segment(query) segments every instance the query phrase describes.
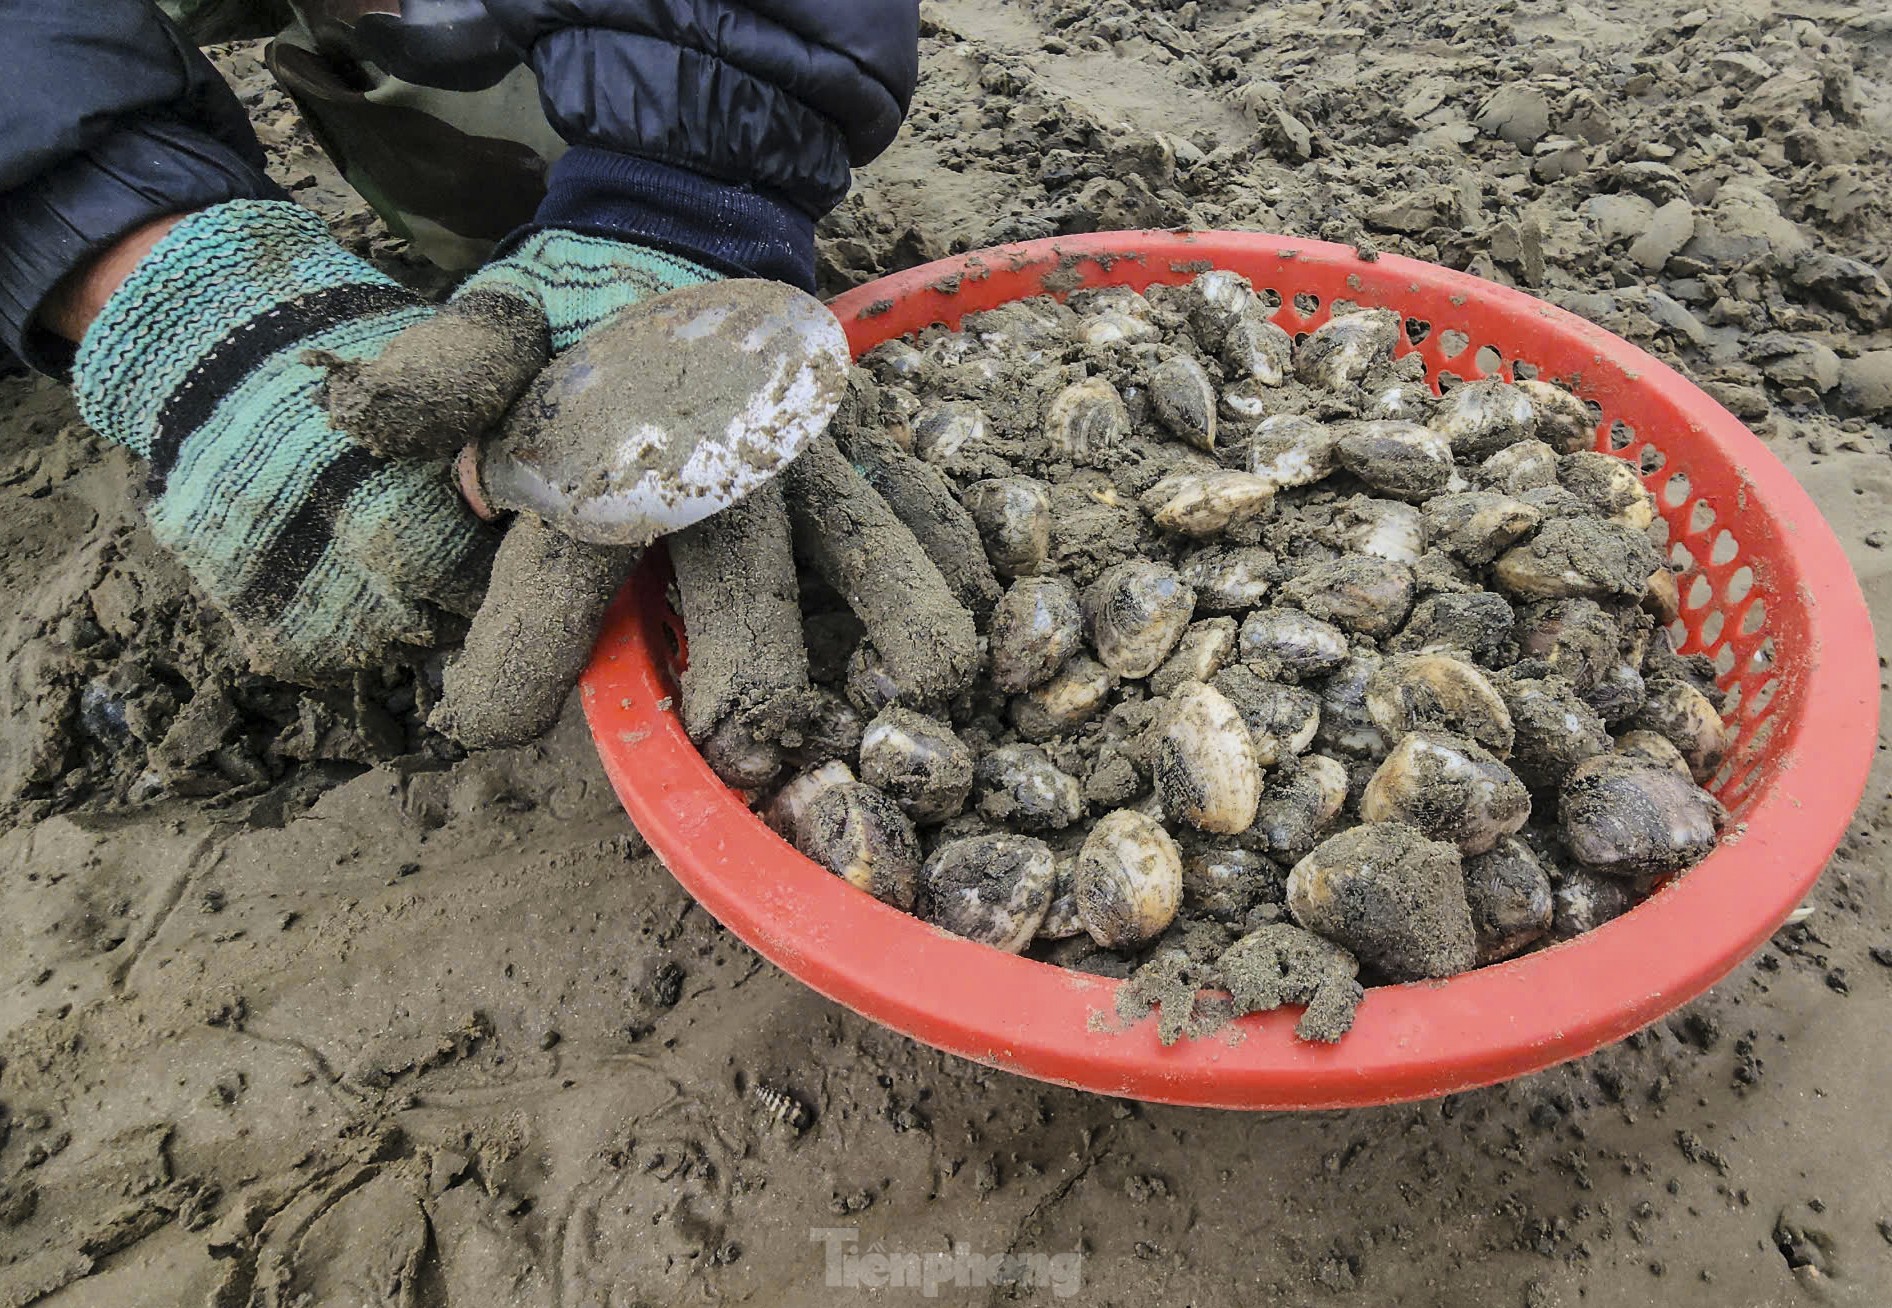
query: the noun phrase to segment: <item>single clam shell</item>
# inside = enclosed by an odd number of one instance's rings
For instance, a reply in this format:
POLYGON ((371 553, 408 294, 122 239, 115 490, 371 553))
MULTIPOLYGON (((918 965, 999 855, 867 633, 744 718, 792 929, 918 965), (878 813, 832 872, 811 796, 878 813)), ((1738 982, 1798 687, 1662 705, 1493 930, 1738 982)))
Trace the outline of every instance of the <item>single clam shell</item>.
POLYGON ((1281 902, 1284 894, 1284 872, 1264 855, 1241 847, 1216 846, 1193 850, 1184 856, 1182 871, 1183 903, 1193 911, 1220 921, 1240 923, 1257 904, 1281 902))
POLYGON ((855 775, 846 763, 837 759, 828 761, 798 774, 781 787, 763 810, 764 821, 781 836, 799 847, 803 839, 802 833, 808 807, 815 797, 831 787, 856 782, 855 775))
POLYGON ((1078 915, 1075 892, 1075 855, 1058 859, 1052 899, 1036 935, 1039 940, 1062 940, 1084 935, 1085 929, 1078 915))
POLYGON ((1419 507, 1398 501, 1355 495, 1340 506, 1334 517, 1331 539, 1337 547, 1347 551, 1409 565, 1416 563, 1426 549, 1427 528, 1419 507))
POLYGON ((1115 313, 1141 318, 1150 317, 1153 307, 1145 296, 1128 286, 1117 285, 1082 288, 1071 293, 1066 305, 1078 315, 1087 317, 1115 313))
POLYGON ((1720 714, 1708 697, 1685 681, 1664 678, 1648 684, 1646 700, 1633 717, 1634 726, 1659 733, 1673 743, 1688 765, 1691 774, 1697 782, 1706 783, 1720 766, 1729 747, 1730 734, 1720 714))
POLYGON ((1400 420, 1372 420, 1355 423, 1341 435, 1336 451, 1341 465, 1376 491, 1395 498, 1419 501, 1446 491, 1455 473, 1451 446, 1438 431, 1400 420))
POLYGON ((1333 670, 1348 658, 1349 646, 1346 634, 1334 625, 1292 608, 1278 608, 1252 612, 1243 622, 1239 639, 1240 656, 1244 661, 1256 664, 1268 675, 1317 676, 1333 670))
POLYGON ((1293 763, 1269 772, 1255 819, 1246 835, 1268 852, 1284 858, 1298 859, 1314 848, 1345 805, 1349 791, 1349 774, 1343 764, 1322 754, 1304 755, 1293 763))
POLYGON ((1531 796, 1521 781, 1493 755, 1466 738, 1433 731, 1414 731, 1399 741, 1371 777, 1360 799, 1359 812, 1366 822, 1402 822, 1433 839, 1453 841, 1465 854, 1477 854, 1490 849, 1499 837, 1519 831, 1531 814, 1531 796))
POLYGON ((1394 982, 1449 976, 1470 969, 1475 963, 1475 940, 1458 850, 1450 844, 1429 840, 1410 827, 1392 823, 1368 823, 1330 837, 1293 867, 1287 881, 1287 903, 1297 923, 1351 951, 1357 958, 1394 982))
POLYGON ((1185 354, 1175 354, 1157 364, 1148 373, 1147 384, 1152 406, 1160 422, 1179 439, 1203 451, 1214 451, 1217 427, 1215 389, 1202 365, 1185 354))
POLYGON ((1054 396, 1047 407, 1043 428, 1047 444, 1055 454, 1080 463, 1088 462, 1121 445, 1130 433, 1130 420, 1122 397, 1110 381, 1101 377, 1093 377, 1065 387, 1054 396))
POLYGON ((1246 470, 1283 488, 1312 484, 1328 477, 1339 468, 1339 429, 1299 415, 1278 415, 1261 421, 1246 449, 1246 470))
POLYGON ((1390 741, 1396 742, 1411 730, 1429 729, 1467 736, 1500 757, 1510 754, 1515 729, 1503 698, 1479 669, 1463 659, 1436 653, 1397 654, 1385 660, 1367 683, 1365 697, 1367 712, 1390 741))
POLYGON ((1543 441, 1529 440, 1517 443, 1495 453, 1481 464, 1476 475, 1477 482, 1484 488, 1507 495, 1516 496, 1528 491, 1550 487, 1557 483, 1559 452, 1543 441))
POLYGON ((1125 344, 1136 344, 1160 340, 1162 333, 1159 327, 1143 318, 1126 313, 1106 311, 1090 316, 1083 317, 1074 328, 1079 344, 1093 348, 1103 348, 1125 344))
POLYGON ((1619 457, 1594 451, 1584 451, 1564 456, 1559 464, 1559 484, 1582 500, 1596 514, 1638 531, 1648 528, 1657 516, 1656 501, 1633 465, 1619 457))
POLYGON ((1267 768, 1307 751, 1320 726, 1320 698, 1314 691, 1269 680, 1259 676, 1250 664, 1228 668, 1213 683, 1234 705, 1254 738, 1258 761, 1267 768))
POLYGON ((1390 744, 1366 708, 1366 687, 1382 661, 1381 656, 1369 650, 1356 650, 1320 684, 1321 722, 1315 738, 1323 748, 1353 758, 1375 759, 1386 753, 1390 744))
POLYGON ((1584 700, 1596 711, 1606 724, 1613 726, 1629 721, 1642 709, 1648 698, 1648 689, 1643 675, 1633 663, 1625 660, 1614 664, 1590 690, 1581 693, 1584 700))
POLYGON ((1169 697, 1153 728, 1152 777, 1166 815, 1211 832, 1235 835, 1252 823, 1260 795, 1261 775, 1254 739, 1237 708, 1218 690, 1198 682, 1185 683, 1169 697))
POLYGON ((1014 954, 1022 952, 1038 932, 1053 901, 1056 878, 1056 861, 1050 849, 1040 840, 1006 833, 957 839, 941 845, 924 864, 920 874, 920 915, 927 921, 953 933, 1014 954))
POLYGON ((980 814, 988 820, 1030 830, 1063 829, 1083 817, 1084 807, 1079 781, 1056 766, 1040 747, 1033 745, 1006 745, 990 751, 977 761, 974 777, 983 791, 978 806, 980 814))
POLYGON ((1057 576, 1029 576, 1016 579, 995 605, 989 624, 989 659, 993 686, 1006 693, 1018 693, 1049 680, 1083 644, 1083 618, 1076 590, 1068 580, 1057 576))
POLYGON ((798 767, 808 767, 827 760, 853 757, 860 748, 866 724, 860 712, 842 695, 825 687, 813 687, 813 709, 794 733, 790 758, 798 767))
POLYGON ((1225 616, 1196 621, 1190 625, 1169 658, 1149 677, 1151 695, 1168 696, 1186 682, 1210 682, 1228 662, 1235 650, 1238 629, 1234 619, 1225 616))
POLYGON ((1536 419, 1533 437, 1553 447, 1561 453, 1570 453, 1592 448, 1596 445, 1597 421, 1583 401, 1570 392, 1549 382, 1534 379, 1516 383, 1516 388, 1523 393, 1532 406, 1536 419))
POLYGON ((704 759, 720 779, 733 788, 752 791, 765 788, 780 774, 786 762, 785 754, 780 745, 773 740, 759 739, 739 715, 731 714, 697 744, 704 759))
POLYGON ((1277 392, 1252 378, 1239 378, 1221 390, 1218 401, 1218 414, 1222 419, 1242 424, 1260 422, 1273 413, 1278 402, 1277 392))
POLYGON ((975 402, 954 400, 928 406, 917 412, 911 423, 915 453, 930 463, 945 463, 969 448, 987 443, 991 436, 991 426, 985 413, 975 402))
POLYGON ((799 830, 798 848, 809 858, 832 871, 852 885, 902 910, 911 911, 915 902, 920 864, 920 845, 912 823, 888 795, 861 783, 840 783, 821 790, 807 803, 799 830))
POLYGON ((1666 564, 1653 571, 1648 580, 1648 588, 1641 602, 1642 608, 1653 616, 1658 623, 1665 625, 1675 622, 1681 615, 1681 595, 1676 574, 1666 564))
POLYGON ((1519 611, 1516 632, 1522 655, 1543 660, 1551 672, 1570 681, 1580 693, 1589 691, 1622 662, 1622 628, 1615 618, 1592 599, 1572 598, 1531 604, 1519 611))
POLYGON ((1513 836, 1501 838, 1489 852, 1464 859, 1463 866, 1467 896, 1477 943, 1477 961, 1481 966, 1514 956, 1550 931, 1555 903, 1549 877, 1529 847, 1513 836))
POLYGON ((1106 815, 1095 824, 1081 848, 1074 873, 1074 893, 1080 922, 1098 944, 1110 949, 1135 949, 1155 939, 1175 920, 1182 896, 1182 864, 1180 851, 1161 825, 1147 815, 1121 808, 1106 815))
POLYGON ((1247 278, 1227 270, 1213 269, 1199 275, 1189 283, 1171 291, 1165 304, 1185 314, 1198 341, 1207 349, 1220 350, 1226 347, 1228 333, 1244 320, 1257 319, 1266 323, 1268 313, 1247 278))
POLYGON ((1275 568, 1275 557, 1265 549, 1255 546, 1202 549, 1182 560, 1181 575, 1196 593, 1198 610, 1215 613, 1236 612, 1256 607, 1268 593, 1275 568))
POLYGON ((1180 639, 1193 614, 1196 595, 1173 568, 1145 559, 1133 559, 1105 570, 1083 593, 1081 606, 1091 644, 1103 664, 1122 677, 1137 678, 1148 676, 1166 659, 1180 639))
POLYGON ((1472 565, 1482 567, 1537 528, 1543 517, 1540 511, 1523 501, 1492 491, 1469 491, 1435 497, 1425 504, 1423 512, 1430 542, 1472 565))
POLYGON ((1498 589, 1524 600, 1572 597, 1640 599, 1660 558, 1644 533, 1602 519, 1559 517, 1545 522, 1531 539, 1500 556, 1491 572, 1498 589))
POLYGON ((1569 939, 1592 931, 1627 912, 1635 904, 1630 888, 1621 880, 1580 867, 1565 867, 1553 891, 1553 915, 1552 934, 1559 939, 1569 939))
POLYGON ((1617 754, 1594 756, 1574 768, 1566 778, 1559 797, 1559 833, 1570 854, 1593 870, 1619 876, 1678 871, 1700 861, 1714 849, 1727 814, 1719 802, 1689 779, 1664 766, 1617 754))
POLYGON ((1443 395, 1428 425, 1447 439, 1456 458, 1481 461, 1516 443, 1534 437, 1538 418, 1529 395, 1514 385, 1494 378, 1461 384, 1443 395))
POLYGON ((928 364, 921 352, 905 340, 896 338, 882 343, 861 357, 861 363, 881 381, 888 383, 910 383, 922 378, 928 364))
POLYGON ((1430 595, 1418 603, 1405 627, 1387 645, 1388 652, 1397 653, 1463 651, 1482 661, 1509 661, 1507 655, 1514 651, 1514 609, 1503 596, 1480 590, 1430 595))
POLYGON ((1307 568, 1278 588, 1278 598, 1314 617, 1374 639, 1392 634, 1405 623, 1413 602, 1415 587, 1411 567, 1370 556, 1355 555, 1307 568))
POLYGON ((882 710, 867 727, 860 744, 859 755, 862 781, 887 793, 915 823, 941 822, 962 810, 974 780, 971 751, 947 723, 895 705, 882 710))
POLYGON ((1052 523, 1050 488, 1044 483, 1028 477, 1007 477, 977 481, 963 490, 962 501, 978 529, 988 557, 997 573, 1007 578, 1044 571, 1050 554, 1052 523))
POLYGON ((1692 779, 1692 772, 1684 755, 1668 737, 1656 731, 1638 728, 1627 731, 1615 739, 1615 750, 1627 757, 1669 768, 1692 779))
POLYGON ((1296 348, 1294 359, 1295 374, 1305 382, 1334 390, 1344 390, 1354 385, 1372 369, 1390 363, 1401 334, 1401 319, 1392 310, 1376 309, 1337 316, 1308 335, 1296 348))
POLYGON ((1439 402, 1427 386, 1417 381, 1392 385, 1376 394, 1369 403, 1364 416, 1379 419, 1396 419, 1425 424, 1439 402))
POLYGON ((1069 659, 1053 677, 1010 700, 1009 717, 1021 736, 1028 741, 1043 741, 1073 732, 1103 709, 1115 684, 1115 678, 1106 667, 1085 655, 1079 654, 1069 659))
POLYGON ((1231 376, 1246 378, 1266 387, 1278 387, 1284 384, 1292 369, 1293 339, 1285 330, 1253 311, 1242 315, 1229 325, 1220 350, 1221 360, 1231 376))
POLYGON ((1143 494, 1140 502, 1160 528, 1202 538, 1218 534, 1233 523, 1258 516, 1268 510, 1275 493, 1274 483, 1251 474, 1228 469, 1209 472, 1184 472, 1164 477, 1143 494))
POLYGON ((1532 790, 1555 790, 1572 768, 1586 759, 1612 750, 1613 744, 1602 718, 1583 700, 1569 681, 1555 675, 1543 678, 1511 678, 1497 683, 1515 728, 1510 765, 1532 790))
POLYGON ((888 705, 898 701, 902 693, 878 654, 867 641, 863 640, 855 648, 848 661, 844 684, 844 693, 849 702, 863 714, 876 714, 888 705))

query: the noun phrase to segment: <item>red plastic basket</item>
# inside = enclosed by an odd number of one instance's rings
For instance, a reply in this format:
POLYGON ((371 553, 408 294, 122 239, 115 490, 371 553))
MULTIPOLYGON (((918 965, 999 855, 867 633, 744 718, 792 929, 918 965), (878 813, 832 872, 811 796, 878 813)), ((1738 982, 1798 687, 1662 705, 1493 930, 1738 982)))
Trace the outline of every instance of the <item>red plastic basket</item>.
POLYGON ((1712 857, 1625 916, 1575 941, 1449 980, 1371 990, 1349 1035, 1332 1047, 1296 1041, 1290 1010, 1245 1018, 1216 1037, 1161 1046, 1153 1019, 1123 1028, 1114 1017, 1115 982, 1076 974, 956 938, 871 899, 801 856, 759 822, 701 761, 674 714, 681 631, 665 600, 666 567, 653 557, 619 601, 583 683, 584 703, 607 771, 634 822, 679 881, 721 922, 778 966, 843 1005, 924 1042, 995 1067, 1096 1092, 1184 1104, 1249 1108, 1327 1108, 1413 1100, 1496 1082, 1582 1055, 1643 1026, 1706 990, 1760 945, 1804 897, 1844 832, 1863 790, 1876 739, 1878 680, 1871 625, 1860 590, 1837 541, 1795 478, 1736 419, 1668 367, 1596 326, 1523 294, 1436 266, 1391 256, 1365 262, 1349 247, 1256 234, 1118 232, 1001 247, 913 269, 844 294, 832 304, 857 353, 897 336, 1023 297, 1096 285, 1179 283, 1210 267, 1233 269, 1281 299, 1276 321, 1293 333, 1312 329, 1346 303, 1399 310, 1432 378, 1508 375, 1523 362, 1601 406, 1597 445, 1639 462, 1668 522, 1684 598, 1683 649, 1712 655, 1730 696, 1735 745, 1714 786, 1739 823, 1712 857))

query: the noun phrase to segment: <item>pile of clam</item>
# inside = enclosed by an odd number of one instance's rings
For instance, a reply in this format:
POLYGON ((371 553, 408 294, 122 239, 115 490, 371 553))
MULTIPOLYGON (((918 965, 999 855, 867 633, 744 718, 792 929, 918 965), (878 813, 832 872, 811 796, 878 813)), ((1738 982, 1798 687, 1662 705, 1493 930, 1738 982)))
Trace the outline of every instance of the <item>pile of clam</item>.
MULTIPOLYGON (((1281 973, 1242 1004, 1264 1007, 1358 975, 1369 984, 1453 975, 1595 928, 1713 849, 1727 814, 1703 788, 1727 748, 1711 666, 1675 653, 1667 632, 1679 602, 1653 500, 1629 463, 1593 450, 1597 418, 1574 395, 1546 381, 1475 381, 1432 395, 1417 357, 1394 360, 1405 324, 1384 309, 1344 313, 1296 343, 1242 278, 1219 271, 1143 294, 1117 287, 1020 302, 867 354, 836 432, 840 449, 895 448, 949 486, 985 557, 935 560, 975 619, 983 655, 973 680, 930 698, 898 684, 849 610, 851 597, 804 577, 801 602, 821 724, 788 742, 789 769, 753 792, 767 819, 808 856, 882 900, 990 946, 1118 976, 1188 945, 1215 983, 1212 943, 1281 973)), ((1347 1028, 1343 1017, 1302 1033, 1332 1040, 1347 1028)))

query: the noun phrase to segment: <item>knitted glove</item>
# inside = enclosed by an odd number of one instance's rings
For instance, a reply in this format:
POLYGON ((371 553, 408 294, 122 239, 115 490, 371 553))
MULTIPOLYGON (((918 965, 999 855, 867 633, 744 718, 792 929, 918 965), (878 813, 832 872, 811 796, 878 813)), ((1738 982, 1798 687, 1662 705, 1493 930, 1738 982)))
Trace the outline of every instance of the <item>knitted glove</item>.
POLYGON ((322 681, 440 639, 441 610, 471 613, 483 586, 495 538, 467 509, 445 464, 380 458, 331 425, 322 405, 327 363, 356 364, 376 357, 398 333, 436 312, 383 274, 335 244, 321 220, 287 202, 243 200, 218 205, 184 219, 165 236, 110 299, 80 345, 73 374, 80 411, 96 430, 150 462, 150 528, 234 622, 257 669, 294 681, 322 681))
POLYGON ((430 457, 451 454, 470 437, 493 427, 554 353, 564 351, 619 310, 676 288, 719 279, 722 275, 674 254, 610 238, 548 228, 526 236, 511 252, 467 278, 440 311, 365 364, 329 359, 328 407, 335 423, 377 453, 390 457, 430 457))

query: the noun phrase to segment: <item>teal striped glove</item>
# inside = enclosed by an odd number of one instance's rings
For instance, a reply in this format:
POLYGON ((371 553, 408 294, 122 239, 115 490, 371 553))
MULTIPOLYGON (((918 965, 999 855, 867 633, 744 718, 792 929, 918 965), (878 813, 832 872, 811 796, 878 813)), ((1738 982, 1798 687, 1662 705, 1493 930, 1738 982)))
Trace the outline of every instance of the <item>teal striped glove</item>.
POLYGON ((601 237, 548 228, 527 236, 508 254, 471 275, 437 313, 368 363, 330 360, 329 410, 336 424, 375 451, 391 457, 428 457, 453 453, 468 437, 493 427, 553 354, 567 349, 616 312, 669 290, 722 278, 719 273, 668 252, 601 237))
POLYGON ((437 311, 334 242, 320 219, 287 202, 228 202, 187 217, 168 233, 116 291, 82 340, 73 374, 81 414, 102 435, 133 450, 150 463, 150 529, 234 622, 257 670, 289 680, 316 683, 438 643, 443 610, 469 614, 477 605, 497 537, 468 511, 445 462, 382 458, 330 425, 323 403, 328 368, 376 358, 394 337, 437 311))

